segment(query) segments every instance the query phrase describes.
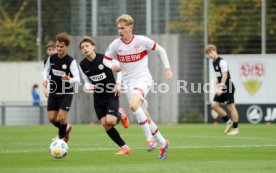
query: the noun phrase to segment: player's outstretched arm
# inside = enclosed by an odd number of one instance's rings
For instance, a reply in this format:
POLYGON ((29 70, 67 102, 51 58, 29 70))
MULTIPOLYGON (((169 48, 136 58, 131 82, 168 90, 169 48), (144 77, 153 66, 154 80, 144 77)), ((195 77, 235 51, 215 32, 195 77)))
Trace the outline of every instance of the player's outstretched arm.
POLYGON ((162 61, 165 68, 165 71, 166 79, 170 80, 173 76, 173 72, 172 71, 169 63, 167 54, 164 48, 161 46, 157 44, 156 47, 156 49, 155 49, 159 55, 162 61))

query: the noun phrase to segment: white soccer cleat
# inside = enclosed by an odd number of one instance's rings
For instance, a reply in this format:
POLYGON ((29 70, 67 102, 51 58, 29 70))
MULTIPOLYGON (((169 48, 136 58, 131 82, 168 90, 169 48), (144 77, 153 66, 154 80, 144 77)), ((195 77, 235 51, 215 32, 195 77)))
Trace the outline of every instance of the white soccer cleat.
POLYGON ((227 134, 227 135, 232 136, 237 135, 239 133, 239 129, 237 128, 232 128, 227 134))
POLYGON ((230 118, 226 124, 226 127, 224 131, 224 134, 226 134, 232 129, 233 125, 233 122, 230 118))

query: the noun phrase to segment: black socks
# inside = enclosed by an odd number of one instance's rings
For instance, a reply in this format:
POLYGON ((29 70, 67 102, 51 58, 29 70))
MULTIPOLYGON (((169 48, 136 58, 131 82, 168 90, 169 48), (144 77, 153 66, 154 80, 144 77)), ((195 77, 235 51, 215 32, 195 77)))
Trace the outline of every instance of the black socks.
POLYGON ((112 128, 107 131, 106 131, 108 135, 117 145, 121 147, 125 145, 125 143, 121 137, 120 136, 120 135, 117 130, 113 127, 112 128))

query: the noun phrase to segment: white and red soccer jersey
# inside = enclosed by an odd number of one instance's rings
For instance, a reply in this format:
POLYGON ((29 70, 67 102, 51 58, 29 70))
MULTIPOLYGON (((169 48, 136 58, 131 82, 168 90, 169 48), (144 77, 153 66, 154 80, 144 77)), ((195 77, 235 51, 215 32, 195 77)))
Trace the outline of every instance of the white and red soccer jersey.
POLYGON ((108 60, 111 60, 116 57, 120 63, 122 70, 122 76, 123 80, 129 80, 134 78, 138 75, 147 76, 151 77, 148 67, 148 50, 155 50, 156 46, 156 42, 147 37, 139 35, 133 35, 131 41, 127 43, 125 42, 120 38, 118 38, 111 43, 105 53, 105 57, 104 58, 108 60))

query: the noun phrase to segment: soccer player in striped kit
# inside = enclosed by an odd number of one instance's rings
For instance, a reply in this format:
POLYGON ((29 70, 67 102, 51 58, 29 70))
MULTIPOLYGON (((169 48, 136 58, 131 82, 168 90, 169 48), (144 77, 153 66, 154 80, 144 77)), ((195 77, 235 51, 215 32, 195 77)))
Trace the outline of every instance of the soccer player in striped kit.
POLYGON ((146 96, 149 91, 152 84, 152 78, 148 68, 148 51, 151 50, 157 52, 160 56, 165 68, 165 74, 167 79, 171 79, 173 75, 168 59, 166 52, 163 48, 154 41, 147 37, 133 34, 134 20, 130 15, 124 14, 117 18, 116 23, 118 32, 120 37, 116 39, 110 44, 105 53, 104 64, 115 72, 122 71, 122 85, 124 90, 127 91, 127 96, 129 100, 129 105, 131 110, 136 117, 145 134, 147 141, 147 150, 151 151, 155 149, 156 145, 154 138, 156 138, 160 143, 160 153, 159 158, 163 159, 167 158, 167 151, 169 144, 168 140, 163 137, 158 129, 157 125, 151 119, 147 109, 147 105, 146 96), (120 61, 120 66, 112 63, 112 59, 116 57, 120 61))

